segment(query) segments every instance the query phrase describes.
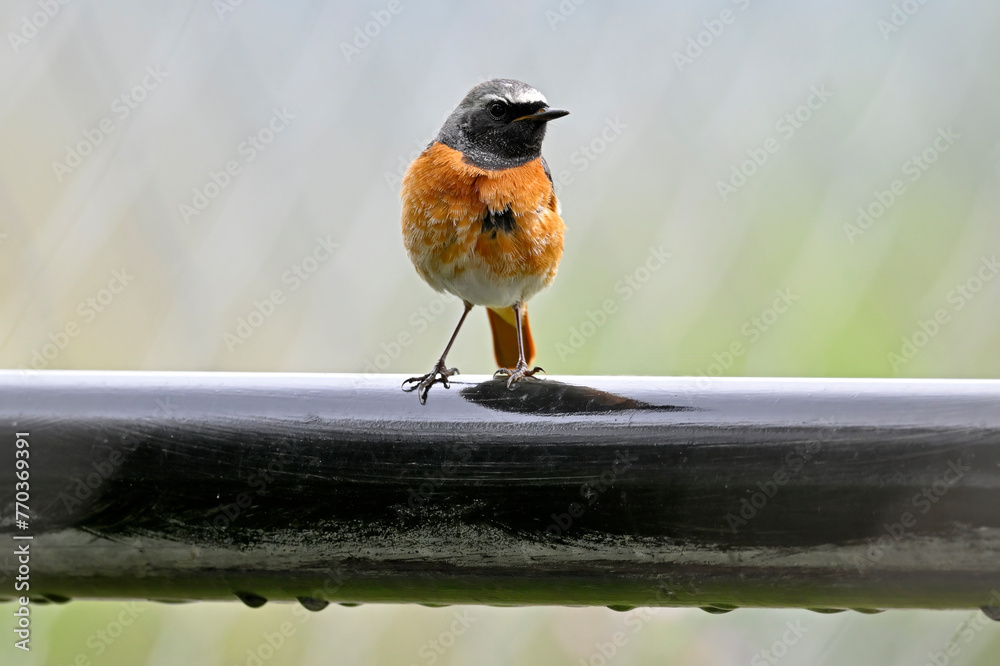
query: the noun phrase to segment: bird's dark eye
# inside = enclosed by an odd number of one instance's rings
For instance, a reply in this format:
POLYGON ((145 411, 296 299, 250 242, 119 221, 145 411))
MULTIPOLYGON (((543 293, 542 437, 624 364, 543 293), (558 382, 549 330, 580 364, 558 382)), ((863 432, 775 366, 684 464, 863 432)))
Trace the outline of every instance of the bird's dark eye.
POLYGON ((493 118, 498 120, 504 117, 507 110, 507 104, 501 101, 493 101, 488 105, 487 109, 489 113, 493 118))

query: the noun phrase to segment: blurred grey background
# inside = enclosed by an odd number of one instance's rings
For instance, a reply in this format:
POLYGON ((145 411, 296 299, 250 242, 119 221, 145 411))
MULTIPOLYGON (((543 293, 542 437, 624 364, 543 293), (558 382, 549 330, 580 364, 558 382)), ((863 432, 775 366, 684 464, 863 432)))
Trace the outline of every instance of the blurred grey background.
MULTIPOLYGON (((461 310, 420 282, 405 256, 400 240, 398 186, 403 171, 470 86, 497 76, 524 79, 573 114, 551 126, 543 151, 556 178, 568 229, 564 259, 555 285, 530 303, 539 363, 555 374, 752 375, 994 377, 1000 374, 998 284, 1000 187, 1000 4, 885 0, 839 3, 742 0, 617 4, 595 2, 423 3, 389 0, 354 3, 160 0, 152 3, 10 0, 0 13, 0 363, 3 367, 423 373, 436 359, 461 310)), ((816 615, 802 611, 739 611, 718 617, 687 609, 623 615, 604 609, 471 609, 478 619, 443 652, 425 649, 454 623, 451 609, 373 606, 329 609, 311 618, 265 660, 267 664, 380 663, 753 664, 993 664, 1000 635, 969 612, 816 615), (629 639, 609 657, 599 649, 620 629, 629 639)), ((16 663, 64 664, 82 654, 95 664, 252 664, 262 639, 294 614, 286 605, 255 611, 225 604, 167 607, 148 604, 113 645, 93 638, 122 612, 118 603, 78 603, 37 611, 44 638, 16 663)), ((494 370, 485 315, 474 312, 449 359, 468 374, 494 370)))

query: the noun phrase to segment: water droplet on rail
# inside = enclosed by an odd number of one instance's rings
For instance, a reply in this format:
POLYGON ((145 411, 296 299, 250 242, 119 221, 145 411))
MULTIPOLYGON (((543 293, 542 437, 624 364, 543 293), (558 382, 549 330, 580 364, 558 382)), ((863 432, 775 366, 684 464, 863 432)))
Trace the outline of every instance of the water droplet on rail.
POLYGON ((267 603, 267 599, 259 595, 247 592, 235 592, 235 595, 246 605, 251 608, 258 608, 267 603))

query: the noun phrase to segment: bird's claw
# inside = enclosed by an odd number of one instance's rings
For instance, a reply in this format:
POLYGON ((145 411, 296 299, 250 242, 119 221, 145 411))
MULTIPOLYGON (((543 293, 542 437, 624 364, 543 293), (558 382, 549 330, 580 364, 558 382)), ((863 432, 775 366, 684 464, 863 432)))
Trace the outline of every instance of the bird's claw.
POLYGON ((449 377, 459 374, 458 368, 447 368, 442 361, 439 361, 430 372, 424 375, 409 378, 402 383, 402 389, 407 392, 411 392, 417 390, 420 404, 425 404, 429 390, 434 384, 439 383, 443 385, 445 389, 450 389, 449 377))
POLYGON ((496 371, 493 376, 494 379, 507 377, 507 386, 508 390, 513 390, 515 384, 519 381, 527 377, 532 377, 539 372, 545 372, 544 369, 538 366, 530 369, 524 361, 519 361, 515 369, 501 368, 496 371))

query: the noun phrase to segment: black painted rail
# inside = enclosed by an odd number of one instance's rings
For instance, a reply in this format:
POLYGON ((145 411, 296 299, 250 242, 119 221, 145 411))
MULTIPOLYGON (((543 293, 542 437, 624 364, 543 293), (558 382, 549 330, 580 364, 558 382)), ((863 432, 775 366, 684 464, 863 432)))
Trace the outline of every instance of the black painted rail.
MULTIPOLYGON (((525 382, 510 392, 499 381, 459 376, 449 391, 435 386, 425 406, 399 388, 402 376, 124 372, 0 372, 0 542, 30 545, 30 597, 39 602, 74 598, 235 599, 250 603, 297 599, 313 610, 330 601, 638 606, 699 606, 720 611, 742 606, 846 609, 983 607, 993 617, 1000 605, 1000 381, 918 380, 737 379, 567 377, 525 382), (16 496, 17 447, 27 448, 28 495, 16 496), (14 522, 18 499, 28 506, 27 526, 14 522)), ((0 555, 0 597, 13 598, 17 565, 10 545, 0 555)))

